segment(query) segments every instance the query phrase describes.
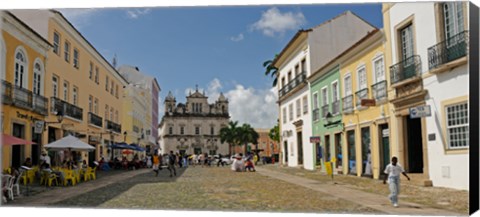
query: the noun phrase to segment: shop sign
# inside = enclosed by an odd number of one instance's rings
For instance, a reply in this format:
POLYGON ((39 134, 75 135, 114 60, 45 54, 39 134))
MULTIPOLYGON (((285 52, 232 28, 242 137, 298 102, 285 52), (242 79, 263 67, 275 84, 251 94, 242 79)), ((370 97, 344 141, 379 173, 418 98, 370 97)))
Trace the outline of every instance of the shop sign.
POLYGON ((388 137, 389 135, 389 129, 387 128, 388 129, 383 129, 382 132, 382 136, 384 137, 388 137))
POLYGON ((320 137, 318 136, 314 136, 310 137, 310 143, 320 143, 320 137))
POLYGON ((38 120, 34 122, 34 133, 37 134, 41 134, 44 128, 44 121, 43 121, 38 120))
POLYGON ((419 106, 410 108, 409 110, 410 118, 416 118, 427 117, 431 116, 431 109, 430 105, 422 105, 424 106, 419 106))

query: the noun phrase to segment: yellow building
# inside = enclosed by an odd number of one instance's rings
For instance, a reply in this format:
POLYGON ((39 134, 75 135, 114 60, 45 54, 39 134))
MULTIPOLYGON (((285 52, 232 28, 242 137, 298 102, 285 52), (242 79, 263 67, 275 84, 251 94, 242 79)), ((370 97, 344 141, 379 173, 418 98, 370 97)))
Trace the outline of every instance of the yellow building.
MULTIPOLYGON (((43 134, 42 140, 49 143, 70 134, 74 135, 97 148, 94 152, 81 152, 73 153, 75 159, 79 160, 88 158, 89 164, 103 156, 107 158, 112 156, 107 144, 114 142, 119 142, 123 141, 121 122, 122 106, 122 89, 128 83, 103 56, 78 31, 60 12, 52 10, 16 10, 12 12, 49 41, 53 45, 49 52, 46 67, 46 75, 45 96, 49 97, 49 102, 47 122, 55 122, 57 113, 62 112, 64 116, 62 123, 50 123, 46 125, 47 130, 43 134)), ((49 153, 54 158, 56 153, 49 153)))
POLYGON ((345 165, 342 169, 344 174, 353 174, 359 176, 363 176, 372 177, 378 179, 385 167, 390 161, 391 151, 389 123, 390 111, 390 105, 388 99, 388 91, 389 77, 385 65, 385 51, 384 47, 385 39, 384 32, 380 30, 372 33, 367 36, 350 49, 345 55, 340 68, 340 75, 342 83, 341 91, 343 100, 343 121, 344 125, 343 142, 343 151, 342 164, 345 165))
MULTIPOLYGON (((50 47, 48 42, 16 17, 7 11, 0 11, 0 26, 2 30, 0 36, 0 68, 2 79, 2 133, 37 143, 32 145, 8 144, 2 144, 1 149, 2 168, 12 167, 18 167, 24 162, 26 158, 32 158, 33 162, 37 164, 40 154, 40 145, 45 144, 41 139, 41 134, 36 133, 34 129, 35 121, 43 121, 48 113, 47 108, 47 98, 45 98, 45 67, 47 52, 50 47)), ((43 129, 41 128, 37 132, 43 133, 43 129)))

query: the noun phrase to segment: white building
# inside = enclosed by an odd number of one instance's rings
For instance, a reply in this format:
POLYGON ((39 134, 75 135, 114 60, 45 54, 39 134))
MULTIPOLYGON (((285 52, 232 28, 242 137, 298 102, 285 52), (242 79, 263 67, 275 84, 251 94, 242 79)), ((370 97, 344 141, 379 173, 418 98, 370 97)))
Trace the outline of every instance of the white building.
POLYGON ((398 148, 393 154, 398 156, 401 164, 405 166, 407 172, 420 174, 423 179, 425 185, 448 187, 468 190, 469 170, 469 114, 468 109, 469 85, 468 50, 468 2, 423 2, 421 3, 385 3, 383 6, 385 30, 391 55, 387 63, 390 68, 392 86, 395 93, 391 101, 394 106, 394 114, 392 120, 396 125, 396 129, 392 129, 392 134, 396 135, 394 143, 398 144, 398 148), (430 110, 432 114, 421 117, 417 117, 415 112, 410 109, 425 108, 430 110))
POLYGON ((308 84, 306 78, 350 47, 369 32, 376 28, 351 12, 347 11, 338 16, 315 27, 310 29, 297 31, 297 33, 274 60, 272 64, 278 69, 278 80, 280 116, 281 153, 281 162, 290 166, 302 166, 306 169, 312 170, 316 168, 315 153, 315 146, 309 141, 312 134, 312 116, 310 98, 310 84, 308 84))

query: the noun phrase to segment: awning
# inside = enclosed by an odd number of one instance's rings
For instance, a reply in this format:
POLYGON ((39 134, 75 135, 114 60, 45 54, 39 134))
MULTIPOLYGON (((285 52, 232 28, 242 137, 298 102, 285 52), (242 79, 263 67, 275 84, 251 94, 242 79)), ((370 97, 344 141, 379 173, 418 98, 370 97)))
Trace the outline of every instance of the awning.
POLYGON ((92 151, 96 148, 90 145, 71 135, 69 135, 65 137, 46 145, 45 144, 45 148, 50 149, 67 149, 71 150, 88 151, 92 151))
POLYGON ((145 149, 136 145, 137 144, 128 144, 123 142, 121 143, 116 143, 111 145, 110 147, 114 149, 128 149, 138 151, 145 151, 145 149))
POLYGON ((6 134, 2 133, 2 145, 24 145, 37 144, 34 142, 26 140, 16 137, 6 134))

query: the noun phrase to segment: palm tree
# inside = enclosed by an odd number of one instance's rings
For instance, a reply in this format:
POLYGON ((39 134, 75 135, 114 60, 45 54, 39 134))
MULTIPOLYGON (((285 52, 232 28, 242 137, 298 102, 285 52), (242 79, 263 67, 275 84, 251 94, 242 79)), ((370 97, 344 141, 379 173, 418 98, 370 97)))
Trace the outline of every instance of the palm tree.
POLYGON ((259 135, 250 125, 245 123, 239 129, 238 133, 239 133, 238 137, 240 142, 244 145, 244 154, 246 154, 248 150, 247 149, 247 144, 250 143, 257 144, 258 142, 259 135))
POLYGON ((234 121, 230 121, 227 127, 224 127, 220 129, 220 135, 221 143, 227 142, 229 145, 229 154, 232 155, 232 145, 236 145, 236 144, 238 140, 237 136, 238 134, 238 129, 237 124, 238 126, 238 121, 232 122, 234 121))
MULTIPOLYGON (((278 74, 278 68, 276 68, 273 64, 272 66, 273 60, 268 60, 263 63, 263 67, 265 68, 265 75, 267 76, 269 75, 274 78, 272 86, 275 87, 277 84, 278 78, 277 80, 278 74)), ((276 59, 278 55, 279 54, 276 54, 274 59, 276 59)))

